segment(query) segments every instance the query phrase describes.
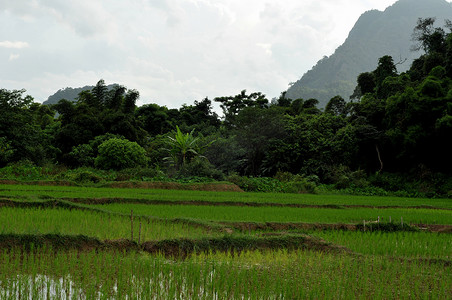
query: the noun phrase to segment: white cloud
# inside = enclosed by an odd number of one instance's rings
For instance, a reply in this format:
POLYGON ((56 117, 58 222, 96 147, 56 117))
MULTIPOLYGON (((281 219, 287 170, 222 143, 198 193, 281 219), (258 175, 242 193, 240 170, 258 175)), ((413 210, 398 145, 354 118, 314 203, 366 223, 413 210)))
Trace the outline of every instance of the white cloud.
POLYGON ((29 47, 29 45, 27 42, 17 41, 11 42, 13 41, 0 41, 0 47, 7 48, 9 48, 20 49, 29 47))
POLYGON ((267 55, 272 55, 272 49, 271 51, 272 45, 273 44, 267 43, 258 43, 256 44, 259 48, 260 47, 264 50, 267 55))
POLYGON ((116 30, 117 23, 113 22, 114 17, 105 6, 110 4, 99 1, 84 0, 72 1, 48 0, 45 1, 40 1, 40 7, 47 13, 53 16, 57 21, 65 26, 67 26, 81 36, 91 37, 104 34, 110 34, 116 30))
POLYGON ((12 61, 17 59, 21 56, 18 54, 10 54, 9 59, 9 61, 12 61))
POLYGON ((59 89, 67 86, 76 87, 95 84, 101 77, 108 83, 118 83, 140 91, 141 103, 154 102, 171 107, 175 107, 206 97, 233 95, 244 89, 263 92, 269 97, 275 97, 288 87, 288 83, 298 79, 322 57, 331 54, 344 40, 361 13, 372 8, 383 9, 397 0, 282 0, 132 0, 128 1, 86 0, 69 1, 53 0, 32 0, 28 1, 0 0, 0 36, 6 41, 0 42, 0 53, 14 62, 9 64, 0 60, 0 86, 11 89, 24 88, 38 100, 42 101, 59 89), (12 54, 3 48, 21 49, 30 47, 18 58, 16 53, 12 54), (20 40, 29 42, 10 42, 10 40, 20 40))

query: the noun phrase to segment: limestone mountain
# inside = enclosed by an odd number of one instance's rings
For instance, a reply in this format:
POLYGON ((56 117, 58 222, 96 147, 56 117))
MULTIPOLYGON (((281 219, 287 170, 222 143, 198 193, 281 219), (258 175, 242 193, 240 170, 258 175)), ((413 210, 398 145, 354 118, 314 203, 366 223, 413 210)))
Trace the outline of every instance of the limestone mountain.
MULTIPOLYGON (((45 105, 49 105, 58 103, 61 99, 66 99, 66 100, 75 102, 79 94, 83 91, 88 91, 92 90, 95 86, 85 86, 83 87, 75 88, 67 87, 59 90, 55 93, 53 95, 49 96, 47 100, 42 103, 45 105)), ((107 86, 107 89, 110 90, 115 86, 115 84, 111 84, 107 86)))
POLYGON ((396 63, 401 62, 397 66, 399 72, 407 71, 413 60, 423 53, 410 51, 413 45, 412 36, 413 30, 419 18, 435 17, 437 21, 435 26, 442 26, 445 19, 452 19, 452 4, 444 0, 400 0, 383 11, 373 10, 363 13, 354 26, 345 42, 329 57, 325 56, 310 70, 305 74, 287 90, 286 97, 292 99, 302 98, 306 99, 315 98, 319 100, 322 107, 334 96, 339 95, 348 100, 356 85, 356 78, 361 73, 374 70, 380 57, 387 55, 391 55, 396 63))

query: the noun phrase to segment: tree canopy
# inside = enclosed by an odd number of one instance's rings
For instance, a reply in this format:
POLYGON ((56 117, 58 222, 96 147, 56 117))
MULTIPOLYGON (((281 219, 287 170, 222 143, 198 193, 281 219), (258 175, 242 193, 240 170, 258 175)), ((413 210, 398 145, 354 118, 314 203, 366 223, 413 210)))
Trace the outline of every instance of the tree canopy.
POLYGON ((272 176, 279 172, 316 176, 327 183, 338 170, 358 170, 371 174, 378 172, 394 172, 408 174, 420 169, 452 175, 452 161, 448 145, 452 132, 452 34, 445 32, 450 28, 436 28, 433 19, 419 19, 413 35, 416 48, 425 50, 406 72, 398 73, 393 58, 387 54, 378 59, 377 67, 358 75, 354 96, 350 102, 339 96, 332 97, 322 111, 318 99, 289 99, 286 93, 270 102, 263 93, 242 91, 236 95, 215 97, 212 101, 206 97, 179 108, 169 108, 152 103, 136 107, 140 92, 118 85, 107 87, 102 79, 90 89, 81 91, 75 102, 62 99, 56 104, 49 106, 34 103, 32 96, 26 96, 24 90, 0 90, 0 166, 26 159, 41 165, 47 163, 63 164, 70 167, 89 166, 118 169, 142 165, 164 170, 168 165, 164 157, 170 157, 177 171, 186 170, 192 162, 197 174, 213 174, 209 168, 225 173, 255 176, 272 176), (215 111, 212 103, 218 103, 223 112, 221 118, 215 111), (193 159, 202 155, 202 160, 193 159))

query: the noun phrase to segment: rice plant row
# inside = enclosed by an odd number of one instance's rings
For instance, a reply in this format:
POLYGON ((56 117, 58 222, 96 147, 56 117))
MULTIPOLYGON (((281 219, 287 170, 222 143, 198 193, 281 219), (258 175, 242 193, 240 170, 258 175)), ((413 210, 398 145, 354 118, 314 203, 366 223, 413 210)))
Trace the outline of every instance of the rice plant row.
POLYGON ((21 255, 20 249, 0 252, 0 299, 187 299, 381 299, 448 299, 452 292, 452 279, 451 268, 443 265, 418 262, 389 260, 378 257, 354 257, 306 251, 281 251, 264 252, 252 251, 244 253, 197 255, 183 261, 172 261, 159 256, 150 256, 135 252, 129 253, 103 251, 83 253, 72 251, 64 251, 56 252, 51 249, 37 249, 27 255, 21 255))
POLYGON ((137 241, 139 236, 142 241, 151 240, 158 240, 180 238, 196 238, 208 236, 219 236, 224 234, 220 232, 186 224, 162 220, 155 220, 149 219, 141 221, 136 219, 134 225, 129 217, 112 214, 101 214, 96 212, 61 209, 48 209, 28 208, 0 207, 0 233, 5 234, 9 233, 24 234, 44 234, 51 233, 69 235, 83 235, 98 238, 102 240, 109 239, 130 239, 132 235, 132 226, 133 228, 133 235, 137 241))
POLYGON ((452 260, 452 235, 448 234, 421 232, 380 232, 376 231, 372 232, 350 231, 317 231, 311 233, 335 244, 344 246, 357 253, 372 255, 411 258, 452 260))
POLYGON ((72 198, 91 199, 134 199, 159 201, 211 202, 224 203, 230 202, 245 203, 259 203, 263 204, 267 203, 288 204, 317 205, 354 205, 377 206, 400 206, 404 207, 421 206, 436 208, 452 209, 452 201, 449 199, 430 199, 412 198, 380 197, 313 194, 285 194, 263 193, 216 192, 190 191, 166 190, 157 190, 134 188, 103 188, 63 186, 16 185, 0 185, 0 197, 19 197, 27 199, 45 198, 68 199, 72 198))
POLYGON ((331 209, 279 207, 246 207, 224 206, 197 206, 175 205, 155 205, 133 204, 107 204, 103 205, 91 205, 94 207, 113 212, 126 213, 132 210, 138 215, 154 216, 164 218, 189 218, 214 221, 241 222, 280 222, 284 223, 291 222, 320 223, 360 223, 364 220, 369 221, 376 221, 379 216, 381 222, 401 222, 417 224, 452 224, 452 211, 448 210, 412 209, 405 208, 393 209, 360 208, 350 209, 331 209))

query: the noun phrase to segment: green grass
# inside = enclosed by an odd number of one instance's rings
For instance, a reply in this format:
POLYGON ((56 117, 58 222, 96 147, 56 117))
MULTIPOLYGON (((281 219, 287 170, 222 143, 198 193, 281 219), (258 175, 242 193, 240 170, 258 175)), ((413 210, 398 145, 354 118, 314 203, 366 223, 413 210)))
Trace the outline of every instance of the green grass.
POLYGON ((16 185, 0 185, 0 197, 23 197, 31 199, 42 198, 107 198, 140 199, 170 201, 193 201, 226 202, 272 203, 289 204, 320 205, 356 205, 379 206, 418 206, 425 205, 440 208, 452 209, 452 199, 434 199, 363 196, 333 195, 322 194, 318 195, 310 194, 292 194, 258 193, 220 192, 186 191, 144 189, 136 188, 105 188, 58 186, 16 185))
POLYGON ((164 218, 190 218, 204 220, 238 222, 294 222, 317 223, 359 223, 365 220, 376 220, 380 215, 380 220, 386 222, 391 218, 393 222, 400 222, 402 216, 404 223, 448 224, 452 224, 452 211, 448 210, 414 209, 403 208, 393 209, 359 208, 350 209, 310 208, 270 207, 250 207, 216 206, 156 205, 134 204, 106 204, 104 205, 92 205, 90 206, 113 212, 127 213, 133 210, 135 214, 139 215, 154 216, 164 218))

